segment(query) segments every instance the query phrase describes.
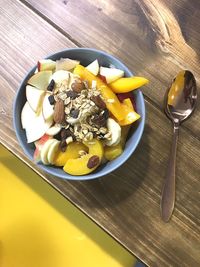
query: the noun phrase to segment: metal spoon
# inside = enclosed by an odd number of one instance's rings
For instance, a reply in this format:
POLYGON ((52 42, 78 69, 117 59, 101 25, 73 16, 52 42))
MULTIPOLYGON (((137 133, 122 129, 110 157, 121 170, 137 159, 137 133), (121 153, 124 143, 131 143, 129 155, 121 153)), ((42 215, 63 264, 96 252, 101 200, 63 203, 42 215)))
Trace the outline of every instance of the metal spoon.
POLYGON ((191 72, 187 70, 185 70, 178 73, 178 74, 174 79, 169 89, 167 90, 165 98, 165 111, 166 115, 170 118, 173 124, 173 137, 170 156, 168 165, 164 184, 162 192, 161 203, 161 217, 163 221, 168 222, 172 214, 174 208, 175 196, 175 168, 176 154, 178 135, 179 128, 180 124, 184 121, 191 115, 195 108, 197 100, 197 90, 195 78, 191 72))

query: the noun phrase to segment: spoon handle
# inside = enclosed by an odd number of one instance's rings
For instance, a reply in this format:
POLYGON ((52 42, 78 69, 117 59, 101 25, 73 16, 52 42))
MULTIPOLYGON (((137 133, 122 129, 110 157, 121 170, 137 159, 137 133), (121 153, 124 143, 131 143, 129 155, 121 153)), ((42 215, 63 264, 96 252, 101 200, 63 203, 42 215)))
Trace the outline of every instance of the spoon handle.
POLYGON ((162 192, 161 203, 161 218, 162 218, 164 222, 168 222, 172 214, 174 208, 175 198, 175 172, 176 158, 177 142, 178 138, 179 126, 178 124, 174 124, 174 130, 172 143, 169 161, 168 165, 164 184, 162 192))

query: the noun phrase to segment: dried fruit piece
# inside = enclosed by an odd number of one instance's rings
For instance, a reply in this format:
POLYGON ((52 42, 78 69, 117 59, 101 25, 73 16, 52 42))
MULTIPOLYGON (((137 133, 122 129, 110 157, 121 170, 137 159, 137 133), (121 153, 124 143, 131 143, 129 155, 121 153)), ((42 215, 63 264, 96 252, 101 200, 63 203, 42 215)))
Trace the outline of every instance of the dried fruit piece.
POLYGON ((95 155, 91 157, 90 157, 88 161, 87 166, 90 170, 91 169, 99 165, 100 161, 99 157, 95 155))
POLYGON ((65 152, 67 147, 67 144, 65 139, 61 140, 61 141, 59 145, 60 150, 63 152, 65 152))
POLYGON ((79 82, 75 81, 77 82, 72 83, 71 87, 74 92, 79 93, 84 89, 85 89, 85 86, 83 82, 79 82))
POLYGON ((74 91, 71 90, 66 93, 68 98, 69 96, 72 100, 76 98, 77 96, 78 98, 78 94, 74 91))
POLYGON ((53 95, 50 95, 48 98, 50 104, 53 105, 54 105, 55 101, 55 99, 53 95))
POLYGON ((47 88, 48 91, 53 91, 55 85, 55 81, 52 79, 47 88))
POLYGON ((98 96, 92 96, 91 99, 100 109, 105 109, 106 108, 106 104, 105 103, 100 96, 101 95, 96 95, 98 96))
POLYGON ((78 118, 79 112, 79 110, 77 109, 72 109, 70 112, 70 116, 73 118, 78 118))
POLYGON ((61 123, 64 121, 65 114, 64 110, 65 106, 64 108, 64 102, 62 100, 58 100, 55 104, 54 111, 54 120, 55 122, 60 124, 61 123))

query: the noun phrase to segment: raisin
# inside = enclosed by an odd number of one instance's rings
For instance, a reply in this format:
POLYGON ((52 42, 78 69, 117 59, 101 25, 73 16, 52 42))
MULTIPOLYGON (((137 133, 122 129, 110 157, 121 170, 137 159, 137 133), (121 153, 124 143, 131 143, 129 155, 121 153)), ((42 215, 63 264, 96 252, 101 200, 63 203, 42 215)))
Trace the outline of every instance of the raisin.
POLYGON ((71 87, 74 92, 79 93, 84 89, 85 89, 85 87, 84 83, 80 82, 76 82, 72 83, 71 87))
POLYGON ((72 109, 70 112, 70 116, 73 118, 78 118, 79 112, 79 110, 77 109, 72 109))
POLYGON ((105 103, 100 96, 101 95, 96 95, 98 96, 92 96, 91 99, 96 105, 98 107, 101 109, 105 109, 106 108, 106 104, 105 103))
POLYGON ((76 98, 77 96, 78 98, 78 94, 74 91, 71 90, 66 93, 68 98, 69 96, 72 100, 76 98))
POLYGON ((62 129, 61 132, 61 138, 62 140, 65 139, 71 135, 70 133, 71 133, 69 129, 62 129))
POLYGON ((48 98, 50 104, 53 105, 55 104, 55 99, 53 95, 50 95, 48 98))
POLYGON ((48 91, 53 91, 55 85, 55 81, 52 79, 47 88, 48 91))
POLYGON ((96 155, 92 156, 88 161, 87 166, 90 170, 91 169, 97 166, 97 164, 98 166, 100 162, 100 158, 97 156, 96 155))
POLYGON ((66 139, 65 141, 64 139, 62 140, 61 141, 59 145, 60 150, 63 152, 65 152, 67 147, 66 139))
POLYGON ((91 118, 91 122, 99 127, 102 127, 106 125, 107 119, 104 115, 105 114, 96 114, 98 113, 94 114, 91 118))

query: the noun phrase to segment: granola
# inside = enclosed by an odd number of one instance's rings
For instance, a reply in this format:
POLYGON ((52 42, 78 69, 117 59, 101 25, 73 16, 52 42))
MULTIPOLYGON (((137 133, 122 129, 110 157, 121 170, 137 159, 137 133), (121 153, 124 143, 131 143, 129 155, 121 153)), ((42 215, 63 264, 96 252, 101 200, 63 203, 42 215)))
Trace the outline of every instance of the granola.
MULTIPOLYGON (((56 102, 62 100, 64 104, 65 119, 62 123, 63 128, 70 127, 71 131, 71 135, 75 136, 75 140, 80 142, 85 141, 90 141, 94 138, 101 140, 110 140, 111 134, 106 126, 106 122, 108 117, 108 111, 105 104, 100 92, 97 88, 95 82, 93 82, 91 88, 88 85, 87 81, 83 81, 76 75, 69 73, 69 77, 61 82, 56 84, 52 82, 54 85, 53 95, 56 102)), ((67 139, 68 144, 70 140, 72 139, 67 139)))

